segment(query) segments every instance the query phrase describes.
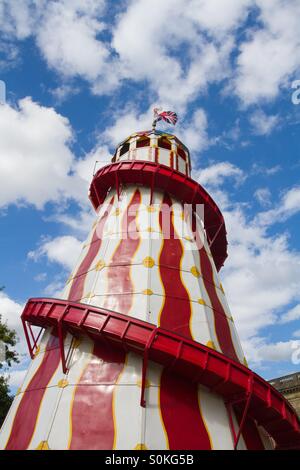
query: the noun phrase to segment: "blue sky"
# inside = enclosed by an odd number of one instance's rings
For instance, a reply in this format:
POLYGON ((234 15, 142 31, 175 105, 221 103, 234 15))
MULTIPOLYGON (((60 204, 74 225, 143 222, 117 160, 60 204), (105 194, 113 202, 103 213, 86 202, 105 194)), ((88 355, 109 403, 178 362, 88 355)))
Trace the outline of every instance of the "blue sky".
MULTIPOLYGON (((300 246, 299 232, 300 212, 300 167, 299 140, 300 106, 292 102, 293 82, 300 79, 300 3, 296 0, 151 0, 108 2, 104 0, 12 1, 0 0, 0 79, 6 83, 6 104, 0 105, 0 205, 1 243, 0 284, 7 286, 0 296, 0 313, 21 334, 19 316, 26 299, 32 296, 57 295, 74 263, 94 217, 86 194, 95 161, 102 165, 108 162, 116 144, 132 132, 149 128, 154 105, 177 111, 179 120, 174 131, 190 149, 193 161, 193 176, 208 189, 224 213, 229 239, 229 258, 220 274, 250 365, 267 379, 299 370, 300 348, 300 246)), ((19 366, 10 373, 13 391, 24 375, 28 358, 24 355, 19 366)), ((26 349, 22 338, 19 348, 22 355, 26 349)))

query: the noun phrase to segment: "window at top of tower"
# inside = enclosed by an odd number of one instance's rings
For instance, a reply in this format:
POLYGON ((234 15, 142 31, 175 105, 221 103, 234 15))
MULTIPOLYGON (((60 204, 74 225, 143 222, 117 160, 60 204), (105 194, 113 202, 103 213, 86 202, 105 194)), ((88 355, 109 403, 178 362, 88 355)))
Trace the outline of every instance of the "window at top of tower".
POLYGON ((120 150, 120 156, 121 156, 129 151, 129 143, 124 143, 120 150))
POLYGON ((167 138, 163 137, 162 137, 158 139, 158 145, 159 147, 171 150, 171 144, 167 138))
POLYGON ((179 156, 181 156, 185 161, 186 159, 186 154, 184 150, 180 147, 178 145, 177 150, 177 152, 179 156))
POLYGON ((142 138, 144 137, 141 138, 137 141, 136 146, 138 148, 150 146, 150 139, 148 138, 142 138))

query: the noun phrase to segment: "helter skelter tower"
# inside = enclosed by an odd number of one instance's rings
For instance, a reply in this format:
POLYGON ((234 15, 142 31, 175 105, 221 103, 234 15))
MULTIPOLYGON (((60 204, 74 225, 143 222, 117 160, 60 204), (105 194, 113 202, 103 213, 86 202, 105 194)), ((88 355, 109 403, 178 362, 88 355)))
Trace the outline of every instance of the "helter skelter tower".
POLYGON ((0 447, 8 449, 252 449, 300 447, 299 421, 291 405, 269 384, 249 369, 246 363, 218 274, 227 256, 226 230, 222 214, 208 193, 190 177, 191 169, 189 151, 174 135, 158 131, 152 130, 133 134, 118 146, 111 164, 102 168, 94 175, 90 189, 90 199, 97 212, 97 218, 60 299, 30 299, 23 312, 22 319, 32 361, 22 386, 18 391, 0 434, 0 447), (195 212, 196 205, 204 205, 202 217, 195 212), (193 209, 186 212, 185 205, 193 209))

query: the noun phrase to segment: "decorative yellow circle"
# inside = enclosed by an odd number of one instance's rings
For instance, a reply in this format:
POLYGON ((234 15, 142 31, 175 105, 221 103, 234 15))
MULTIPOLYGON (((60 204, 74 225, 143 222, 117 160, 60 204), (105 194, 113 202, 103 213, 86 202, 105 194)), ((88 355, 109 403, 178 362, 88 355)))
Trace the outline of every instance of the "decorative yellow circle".
POLYGON ((153 231, 152 227, 148 227, 146 230, 149 232, 153 232, 154 230, 153 231))
POLYGON ((37 347, 34 354, 34 358, 39 354, 40 350, 40 346, 37 346, 37 347))
POLYGON ((184 239, 191 242, 192 241, 193 241, 192 237, 188 236, 184 236, 184 239))
POLYGON ((119 216, 121 211, 120 212, 120 208, 116 208, 116 209, 113 214, 113 215, 118 216, 119 216))
POLYGON ((146 257, 143 261, 143 265, 148 268, 152 268, 155 264, 155 263, 154 259, 150 257, 146 257))
POLYGON ((244 365, 247 367, 248 367, 248 363, 245 357, 244 356, 243 361, 244 365))
MULTIPOLYGON (((149 388, 151 386, 151 382, 147 379, 146 378, 145 384, 145 388, 149 388)), ((140 388, 142 385, 142 380, 138 379, 137 382, 137 384, 140 388)))
POLYGON ((66 379, 62 379, 58 382, 57 386, 60 388, 64 388, 68 385, 68 381, 66 379))
POLYGON ((213 341, 209 340, 206 344, 206 346, 212 349, 216 350, 216 349, 215 345, 213 341))
POLYGON ((49 446, 47 441, 41 441, 36 448, 36 450, 50 450, 49 446))
POLYGON ((92 292, 88 292, 83 298, 84 299, 88 299, 92 297, 93 297, 93 296, 92 292))
POLYGON ((220 285, 220 289, 224 295, 224 290, 221 282, 220 285))
POLYGON ((99 260, 96 264, 95 267, 96 271, 100 271, 104 266, 105 268, 105 262, 103 260, 99 260))
POLYGON ((16 396, 20 394, 22 390, 21 391, 21 387, 20 386, 17 390, 16 394, 14 395, 16 396))
POLYGON ((155 212, 156 211, 156 207, 155 207, 152 205, 148 206, 147 207, 147 211, 151 213, 151 212, 155 212))
POLYGON ((145 444, 139 443, 134 447, 133 451, 134 450, 148 450, 147 446, 145 444))
POLYGON ((192 275, 198 278, 200 277, 200 273, 196 266, 193 266, 190 271, 192 272, 190 273, 194 274, 192 275))
POLYGON ((73 343, 73 347, 74 349, 79 347, 80 343, 81 345, 82 340, 78 338, 76 338, 73 343))
POLYGON ((153 293, 154 292, 150 289, 144 289, 142 293, 146 295, 152 295, 153 293))
POLYGON ((184 211, 180 212, 180 217, 183 221, 184 219, 184 212, 182 212, 184 211))
POLYGON ((204 299, 200 298, 198 299, 198 303, 202 305, 206 305, 206 303, 204 299))

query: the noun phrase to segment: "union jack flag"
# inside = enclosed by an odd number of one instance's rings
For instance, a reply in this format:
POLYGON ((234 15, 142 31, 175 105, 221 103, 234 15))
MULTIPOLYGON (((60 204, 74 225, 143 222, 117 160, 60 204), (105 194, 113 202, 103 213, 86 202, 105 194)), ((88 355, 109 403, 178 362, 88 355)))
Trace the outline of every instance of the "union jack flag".
POLYGON ((175 112, 171 111, 163 111, 159 108, 154 108, 154 113, 153 128, 155 128, 158 121, 162 120, 170 124, 171 124, 175 125, 177 121, 177 115, 175 112))

